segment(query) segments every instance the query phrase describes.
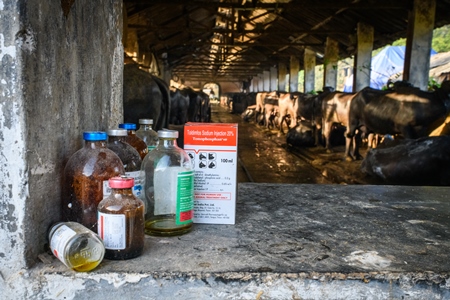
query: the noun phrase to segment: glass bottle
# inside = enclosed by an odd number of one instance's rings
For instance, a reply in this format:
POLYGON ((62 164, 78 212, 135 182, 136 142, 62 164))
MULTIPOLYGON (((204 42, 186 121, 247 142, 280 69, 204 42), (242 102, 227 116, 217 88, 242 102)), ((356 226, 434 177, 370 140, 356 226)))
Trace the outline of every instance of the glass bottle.
POLYGON ((158 130, 159 145, 146 156, 142 164, 142 169, 145 173, 145 178, 144 191, 148 206, 146 217, 145 232, 150 235, 165 236, 179 235, 187 233, 192 230, 193 207, 194 191, 193 187, 194 181, 194 172, 192 167, 190 158, 186 152, 177 146, 178 131, 172 130, 158 130))
POLYGON ((148 148, 146 143, 140 138, 136 135, 136 124, 130 123, 121 123, 123 124, 119 124, 119 128, 122 128, 127 130, 128 136, 127 136, 125 141, 137 150, 140 155, 142 160, 148 153, 148 148))
POLYGON ((153 121, 152 119, 139 119, 140 128, 136 131, 136 135, 140 138, 147 144, 149 153, 151 151, 158 145, 159 141, 157 132, 152 129, 153 121))
POLYGON ((74 222, 60 222, 53 225, 50 229, 48 237, 51 251, 60 261, 68 267, 76 271, 85 272, 92 270, 98 266, 104 258, 105 250, 103 242, 98 236, 97 234, 78 223, 74 222))
POLYGON ((126 129, 122 129, 107 129, 108 140, 107 147, 118 155, 124 165, 125 171, 125 175, 134 179, 133 194, 141 199, 144 199, 143 192, 143 180, 144 182, 143 173, 141 169, 142 160, 137 150, 125 141, 128 134, 126 129))
POLYGON ((112 151, 106 147, 107 136, 106 132, 96 131, 87 131, 82 133, 85 141, 84 147, 75 152, 69 159, 64 169, 62 184, 62 214, 65 221, 71 221, 78 222, 96 233, 97 227, 97 207, 99 203, 104 197, 110 193, 108 182, 109 179, 115 176, 123 175, 125 172, 123 164, 119 157, 112 151))
POLYGON ((145 238, 144 229, 144 203, 138 198, 134 196, 131 189, 134 184, 134 178, 124 177, 114 177, 109 180, 109 184, 112 190, 110 195, 101 201, 98 206, 98 232, 100 237, 104 242, 106 250, 105 253, 105 258, 116 260, 130 259, 141 255, 143 251, 145 238))

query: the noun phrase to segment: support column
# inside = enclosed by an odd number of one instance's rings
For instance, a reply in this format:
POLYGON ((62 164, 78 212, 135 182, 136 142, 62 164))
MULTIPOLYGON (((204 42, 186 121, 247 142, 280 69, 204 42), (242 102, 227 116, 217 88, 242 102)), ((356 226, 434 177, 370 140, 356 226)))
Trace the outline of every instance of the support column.
POLYGON ((413 85, 423 90, 427 90, 428 86, 430 59, 430 55, 435 18, 436 4, 436 0, 415 0, 412 14, 410 18, 404 65, 403 79, 408 81, 413 85))
POLYGON ((261 91, 265 91, 264 88, 264 78, 263 74, 259 74, 258 77, 258 90, 261 91))
POLYGON ((372 26, 364 23, 358 23, 357 28, 357 54, 354 61, 355 68, 353 84, 353 92, 356 92, 370 85, 371 63, 372 55, 371 55, 373 48, 374 30, 372 26))
POLYGON ((254 76, 253 79, 253 88, 254 92, 260 92, 259 87, 259 80, 258 76, 254 76))
POLYGON ((278 91, 282 92, 286 92, 286 82, 287 68, 285 63, 279 63, 278 66, 278 91))
POLYGON ((315 74, 316 56, 315 52, 309 49, 305 49, 304 58, 304 91, 305 93, 313 91, 315 87, 315 74))
POLYGON ((290 69, 289 88, 289 92, 297 92, 298 90, 298 75, 300 67, 300 63, 298 58, 292 55, 290 58, 290 69))
POLYGON ((270 71, 266 70, 264 71, 263 72, 263 81, 264 91, 271 91, 270 78, 270 71))
POLYGON ((336 89, 337 82, 338 60, 339 54, 337 41, 334 40, 328 37, 326 42, 326 46, 324 58, 324 87, 327 86, 332 87, 336 89))
POLYGON ((271 67, 270 70, 270 91, 274 91, 277 90, 277 68, 275 67, 271 67))

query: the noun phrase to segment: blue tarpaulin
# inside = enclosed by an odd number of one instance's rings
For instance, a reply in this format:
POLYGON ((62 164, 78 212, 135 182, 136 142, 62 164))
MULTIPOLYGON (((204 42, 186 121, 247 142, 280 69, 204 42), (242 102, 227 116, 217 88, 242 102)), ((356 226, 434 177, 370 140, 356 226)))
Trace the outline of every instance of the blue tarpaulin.
MULTIPOLYGON (((372 58, 371 64, 370 83, 370 87, 378 89, 382 89, 386 84, 389 78, 401 80, 404 63, 405 50, 405 46, 390 46, 383 49, 382 51, 372 58), (398 79, 394 77, 399 76, 398 79)), ((344 92, 352 92, 353 78, 353 74, 347 78, 344 87, 344 92)), ((430 57, 438 52, 431 50, 430 57)))

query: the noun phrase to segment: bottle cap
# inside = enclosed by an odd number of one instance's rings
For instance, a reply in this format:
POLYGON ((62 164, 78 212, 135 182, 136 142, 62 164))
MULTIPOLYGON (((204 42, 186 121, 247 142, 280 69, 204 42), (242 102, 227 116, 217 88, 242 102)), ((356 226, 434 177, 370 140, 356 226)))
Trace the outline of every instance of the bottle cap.
POLYGON ((132 123, 121 123, 123 124, 119 124, 119 128, 123 128, 129 130, 135 130, 137 128, 136 124, 132 123))
POLYGON ((122 128, 117 128, 119 129, 108 129, 107 131, 107 135, 110 136, 126 136, 128 135, 127 130, 122 128))
POLYGON ((100 141, 107 140, 107 136, 106 132, 98 131, 86 131, 84 132, 83 133, 83 139, 87 141, 100 141))
POLYGON ((153 119, 139 119, 139 124, 150 125, 154 124, 153 123, 153 119))
POLYGON ((163 138, 178 138, 179 134, 179 132, 175 130, 162 129, 164 130, 158 130, 158 137, 163 138))
POLYGON ((134 178, 122 176, 117 176, 110 178, 109 181, 108 181, 111 188, 132 188, 134 185, 134 178))

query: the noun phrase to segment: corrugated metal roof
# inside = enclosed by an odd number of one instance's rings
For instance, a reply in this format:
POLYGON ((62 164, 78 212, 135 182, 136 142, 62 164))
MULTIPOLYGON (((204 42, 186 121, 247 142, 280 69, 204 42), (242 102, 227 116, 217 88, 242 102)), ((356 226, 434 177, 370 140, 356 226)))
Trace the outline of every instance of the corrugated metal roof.
MULTIPOLYGON (((413 6, 414 0, 290 0, 189 0, 123 0, 128 16, 128 30, 136 32, 140 46, 154 53, 156 57, 163 59, 175 75, 186 80, 209 80, 213 81, 234 80, 246 80, 283 61, 288 67, 290 55, 302 56, 306 47, 320 54, 324 54, 327 36, 338 41, 340 58, 344 58, 354 55, 356 48, 356 29, 359 21, 374 26, 374 49, 381 47, 401 37, 406 37, 410 12, 413 6)), ((450 0, 436 0, 435 28, 450 24, 450 0)), ((319 54, 317 64, 323 63, 319 54)))

